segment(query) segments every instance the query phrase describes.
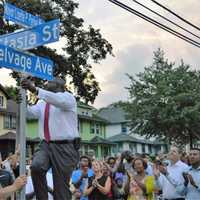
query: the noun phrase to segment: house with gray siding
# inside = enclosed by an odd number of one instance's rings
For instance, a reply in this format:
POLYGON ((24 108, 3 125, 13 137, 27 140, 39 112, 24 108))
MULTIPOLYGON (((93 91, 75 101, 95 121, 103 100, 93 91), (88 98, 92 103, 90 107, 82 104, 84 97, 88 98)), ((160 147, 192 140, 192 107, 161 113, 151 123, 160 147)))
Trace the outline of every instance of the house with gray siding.
POLYGON ((130 131, 129 124, 130 121, 126 118, 126 113, 121 106, 112 106, 114 105, 104 108, 100 109, 98 113, 99 116, 107 120, 106 131, 106 135, 107 139, 115 143, 112 148, 112 154, 114 155, 118 153, 123 151, 128 150, 132 151, 134 153, 138 153, 143 154, 141 153, 150 154, 155 154, 159 152, 166 152, 167 150, 167 146, 168 145, 163 142, 159 141, 154 138, 146 139, 146 138, 139 135, 130 131))

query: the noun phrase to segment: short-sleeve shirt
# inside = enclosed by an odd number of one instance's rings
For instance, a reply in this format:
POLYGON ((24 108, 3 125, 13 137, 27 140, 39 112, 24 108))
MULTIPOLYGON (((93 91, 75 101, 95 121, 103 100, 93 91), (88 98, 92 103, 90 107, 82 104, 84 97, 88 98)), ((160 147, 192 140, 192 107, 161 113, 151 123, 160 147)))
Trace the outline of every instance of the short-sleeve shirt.
MULTIPOLYGON (((94 174, 92 169, 88 169, 88 170, 87 174, 88 178, 85 178, 82 179, 79 189, 82 194, 83 194, 84 190, 85 189, 88 182, 88 179, 90 176, 91 178, 94 174)), ((71 179, 73 184, 75 184, 79 181, 82 174, 82 170, 78 169, 78 170, 73 171, 71 179)), ((80 199, 81 200, 88 200, 88 197, 82 195, 80 199)))

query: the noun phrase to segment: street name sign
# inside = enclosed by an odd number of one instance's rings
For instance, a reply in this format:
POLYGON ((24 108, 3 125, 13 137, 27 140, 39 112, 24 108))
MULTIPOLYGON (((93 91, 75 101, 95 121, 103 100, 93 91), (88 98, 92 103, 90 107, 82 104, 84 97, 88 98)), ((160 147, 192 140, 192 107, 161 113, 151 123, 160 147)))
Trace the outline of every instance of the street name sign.
POLYGON ((45 21, 41 18, 37 16, 35 16, 21 9, 20 9, 13 5, 9 3, 5 3, 4 8, 4 17, 5 19, 13 22, 23 26, 26 27, 32 27, 45 23, 45 21))
MULTIPOLYGON (((58 19, 50 21, 45 23, 41 18, 28 13, 27 12, 12 5, 5 2, 4 13, 4 18, 13 22, 29 28, 25 30, 12 33, 0 36, 0 66, 24 73, 28 73, 32 76, 38 77, 42 79, 51 80, 53 79, 53 62, 50 60, 21 51, 31 49, 45 44, 54 42, 59 40, 60 30, 60 20, 58 19)), ((25 174, 26 166, 25 168, 26 153, 26 142, 25 133, 26 121, 25 117, 26 109, 26 92, 21 86, 20 93, 22 96, 22 101, 20 104, 20 110, 19 131, 20 153, 20 175, 25 174)), ((23 187, 20 193, 19 200, 25 200, 25 188, 23 187)))
POLYGON ((58 19, 56 19, 39 25, 32 28, 21 31, 8 34, 7 34, 0 36, 0 44, 4 44, 3 45, 12 47, 17 49, 24 50, 32 49, 39 46, 50 43, 55 42, 59 40, 60 30, 60 20, 58 19))
POLYGON ((5 46, 0 44, 0 66, 11 69, 15 71, 17 71, 30 74, 37 77, 48 80, 52 80, 53 78, 53 62, 50 60, 42 57, 36 56, 26 53, 16 50, 10 47, 5 46))

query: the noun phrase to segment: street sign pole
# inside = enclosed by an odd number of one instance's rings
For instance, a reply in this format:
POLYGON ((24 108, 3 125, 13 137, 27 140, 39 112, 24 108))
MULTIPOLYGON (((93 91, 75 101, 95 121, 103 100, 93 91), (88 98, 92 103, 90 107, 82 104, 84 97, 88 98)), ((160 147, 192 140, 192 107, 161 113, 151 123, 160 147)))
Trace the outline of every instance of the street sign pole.
MULTIPOLYGON (((30 27, 28 29, 10 34, 2 35, 0 37, 0 66, 15 70, 16 71, 21 72, 21 80, 26 77, 25 73, 34 76, 47 80, 53 80, 53 63, 51 60, 23 52, 21 50, 27 50, 35 48, 42 45, 58 41, 60 34, 60 19, 53 20, 46 22, 38 16, 34 16, 21 9, 18 8, 10 4, 6 4, 4 8, 4 18, 26 27, 30 27)), ((20 175, 26 175, 26 91, 20 86, 21 101, 19 111, 19 132, 20 154, 20 175)), ((19 198, 21 200, 25 200, 25 188, 24 186, 20 193, 19 198)), ((5 5, 5 1, 3 0, 3 1, 5 5)))
MULTIPOLYGON (((20 111, 19 130, 20 148, 20 175, 25 175, 26 173, 26 135, 25 131, 26 129, 26 91, 21 86, 20 88, 20 92, 22 100, 21 99, 20 107, 20 111)), ((25 200, 25 187, 23 187, 23 188, 20 192, 20 200, 25 200)), ((21 79, 22 81, 23 77, 21 74, 21 79)))
POLYGON ((19 122, 20 108, 20 104, 17 104, 17 108, 16 119, 16 137, 15 148, 16 150, 19 146, 19 136, 20 132, 19 127, 19 122))

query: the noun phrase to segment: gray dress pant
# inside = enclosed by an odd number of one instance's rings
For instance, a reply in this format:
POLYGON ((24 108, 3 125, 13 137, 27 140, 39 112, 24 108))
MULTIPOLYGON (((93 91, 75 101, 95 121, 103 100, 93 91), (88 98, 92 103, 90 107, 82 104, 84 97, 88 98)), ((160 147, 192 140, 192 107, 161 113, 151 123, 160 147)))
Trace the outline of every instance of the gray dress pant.
POLYGON ((54 200, 71 200, 72 196, 69 188, 69 184, 71 175, 79 160, 79 155, 78 150, 74 147, 73 143, 61 144, 49 143, 49 144, 44 141, 42 141, 39 147, 38 151, 35 152, 32 163, 31 168, 31 173, 35 194, 36 192, 36 200, 48 200, 48 190, 46 176, 47 171, 52 168, 53 181, 54 187, 54 193, 53 191, 54 200))

